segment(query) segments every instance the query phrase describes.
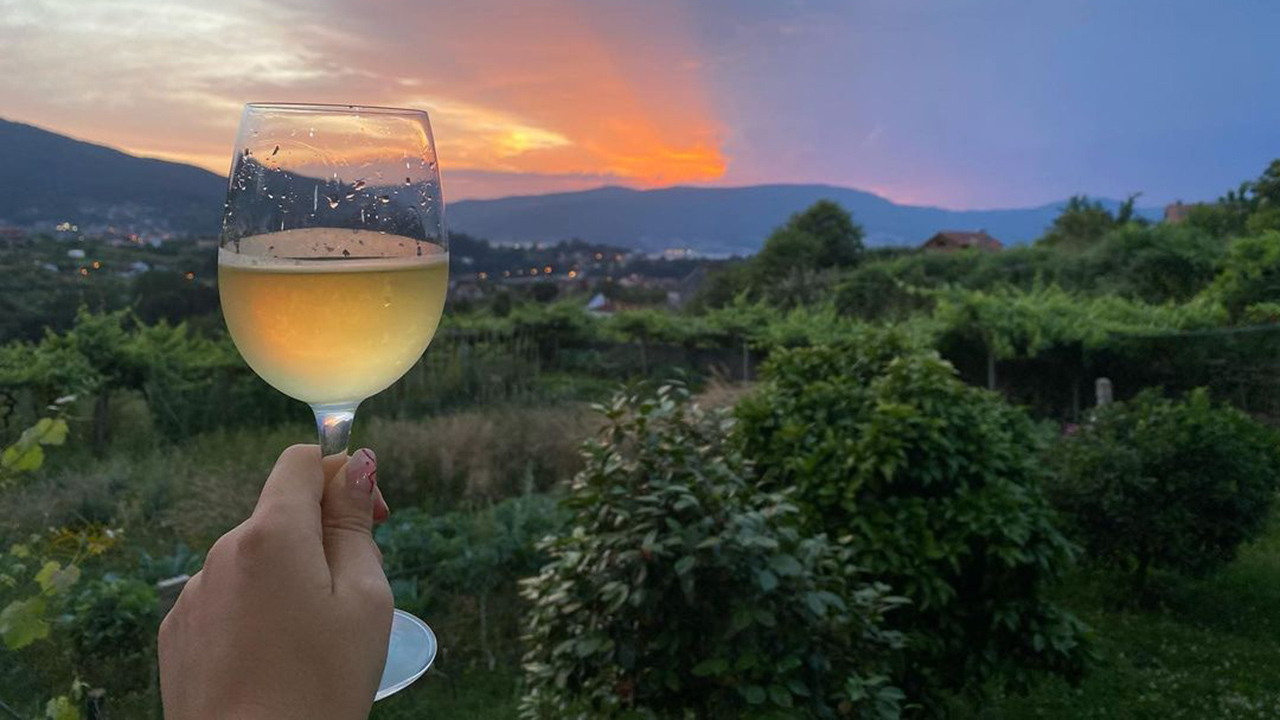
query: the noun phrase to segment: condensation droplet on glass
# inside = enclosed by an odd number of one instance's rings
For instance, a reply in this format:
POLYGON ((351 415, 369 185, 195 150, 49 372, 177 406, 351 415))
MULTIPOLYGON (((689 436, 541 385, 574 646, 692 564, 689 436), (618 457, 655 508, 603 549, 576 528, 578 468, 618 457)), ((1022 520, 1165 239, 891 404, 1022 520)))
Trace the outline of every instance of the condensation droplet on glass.
POLYGON ((314 132, 314 128, 312 127, 310 128, 309 129, 309 137, 313 138, 315 134, 314 132))
POLYGON ((427 163, 428 170, 429 169, 434 170, 436 166, 436 162, 433 160, 427 163))
POLYGON ((366 186, 366 182, 362 179, 357 180, 353 187, 354 191, 358 191, 362 189, 366 186))
POLYGON ((347 200, 351 200, 355 197, 355 193, 349 193, 345 195, 345 199, 347 200))
POLYGON ((313 194, 313 212, 318 210, 318 186, 315 186, 313 194))
POLYGON ((275 196, 272 193, 268 192, 266 196, 270 199, 274 199, 275 196))
POLYGON ((279 231, 283 231, 285 227, 285 223, 283 219, 281 219, 279 227, 279 231))
POLYGON ((279 153, 280 147, 279 145, 275 145, 273 152, 271 154, 273 157, 279 153))
POLYGON ((405 180, 405 185, 409 187, 412 183, 412 181, 410 177, 406 177, 405 180))
POLYGON ((341 254, 345 257, 350 257, 351 254, 349 250, 344 248, 341 254))
POLYGON ((411 165, 409 160, 405 160, 405 166, 406 170, 407 170, 411 169, 411 165))
POLYGON ((331 209, 336 209, 341 201, 337 198, 327 196, 328 204, 331 209))
POLYGON ((388 204, 391 199, 388 195, 382 195, 378 197, 378 201, 383 204, 388 204))
POLYGON ((361 223, 362 225, 366 223, 366 211, 363 209, 361 209, 361 223))

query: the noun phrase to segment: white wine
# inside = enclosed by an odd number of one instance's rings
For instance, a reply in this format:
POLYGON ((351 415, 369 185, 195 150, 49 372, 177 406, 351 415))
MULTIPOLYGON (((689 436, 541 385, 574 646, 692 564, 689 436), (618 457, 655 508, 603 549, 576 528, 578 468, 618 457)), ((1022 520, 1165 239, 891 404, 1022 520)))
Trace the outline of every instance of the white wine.
POLYGON ((240 240, 241 252, 219 251, 219 289, 225 322, 237 347, 251 369, 282 393, 314 405, 354 404, 390 386, 415 364, 430 342, 440 321, 448 282, 448 255, 441 248, 375 232, 318 228, 271 233, 240 240), (418 246, 435 249, 430 254, 385 256, 379 249, 416 253, 418 246))

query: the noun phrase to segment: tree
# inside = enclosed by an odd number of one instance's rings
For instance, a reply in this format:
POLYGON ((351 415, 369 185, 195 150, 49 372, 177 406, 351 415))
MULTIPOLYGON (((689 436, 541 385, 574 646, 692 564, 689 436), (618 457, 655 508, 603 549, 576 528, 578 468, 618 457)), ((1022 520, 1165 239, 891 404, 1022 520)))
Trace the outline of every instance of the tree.
POLYGON ((818 267, 848 267, 858 263, 864 251, 864 229, 853 221, 851 214, 838 204, 829 200, 820 200, 802 212, 792 216, 785 229, 802 232, 819 240, 820 251, 817 257, 818 267))
POLYGON ((1237 189, 1230 190, 1215 203, 1194 205, 1190 210, 1186 221, 1186 225, 1202 230, 1218 240, 1246 234, 1249 216, 1257 209, 1258 201, 1252 190, 1252 184, 1246 181, 1241 183, 1237 189))
POLYGON ((1280 475, 1280 455, 1275 432, 1234 408, 1213 405, 1204 389, 1192 392, 1185 401, 1164 400, 1157 389, 1149 389, 1127 402, 1115 403, 1099 411, 1095 421, 1083 427, 1077 436, 1062 439, 1051 456, 1057 470, 1050 488, 1056 504, 1068 519, 1074 534, 1097 561, 1129 572, 1136 597, 1145 597, 1149 570, 1164 569, 1198 575, 1216 570, 1234 558, 1239 545, 1261 534, 1270 511, 1280 475))
MULTIPOLYGON (((1038 242, 1047 246, 1074 249, 1083 249, 1102 239, 1107 233, 1121 224, 1119 220, 1098 201, 1091 201, 1085 194, 1071 197, 1055 219, 1048 231, 1038 242)), ((1137 195, 1129 197, 1126 221, 1132 216, 1133 203, 1137 195)))
POLYGON ((1188 224, 1162 224, 1152 226, 1126 225, 1109 234, 1098 246, 1088 259, 1093 283, 1100 289, 1113 291, 1151 303, 1187 301, 1211 283, 1216 273, 1223 251, 1223 244, 1199 228, 1188 224))
POLYGON ((862 257, 864 231, 841 206, 829 200, 820 200, 808 209, 792 216, 787 223, 773 231, 758 254, 751 260, 750 283, 754 297, 765 298, 788 307, 802 304, 813 299, 807 289, 824 273, 856 265, 862 257))
POLYGON ((523 586, 531 608, 526 619, 525 688, 521 711, 525 718, 696 717, 898 717, 901 695, 887 680, 887 660, 900 644, 898 635, 882 631, 882 616, 901 601, 887 596, 885 587, 866 583, 849 562, 848 549, 822 535, 804 534, 797 528, 797 510, 782 493, 758 491, 732 437, 733 424, 723 413, 701 411, 680 384, 668 384, 656 390, 620 393, 603 411, 609 423, 598 439, 585 445, 586 466, 574 479, 563 505, 572 515, 571 530, 546 541, 550 562, 523 586))
POLYGON ((1253 194, 1261 204, 1273 206, 1280 206, 1280 159, 1274 159, 1260 176, 1251 186, 1253 194))
POLYGON ((1037 432, 1028 417, 993 394, 962 384, 951 367, 900 331, 866 330, 837 345, 774 352, 761 390, 738 404, 743 446, 764 488, 791 488, 812 530, 850 537, 856 563, 912 602, 887 618, 890 626, 907 634, 908 644, 897 680, 911 699, 936 709, 945 693, 963 690, 978 693, 997 685, 1025 686, 1034 670, 1048 670, 1076 677, 1085 661, 1083 626, 1049 600, 1050 586, 1072 562, 1073 546, 1053 525, 1053 514, 1041 490, 1037 432))
POLYGON ((1280 232, 1272 231, 1255 236, 1239 238, 1229 245, 1219 273, 1208 293, 1220 300, 1234 318, 1239 318, 1247 307, 1258 303, 1280 301, 1280 232))

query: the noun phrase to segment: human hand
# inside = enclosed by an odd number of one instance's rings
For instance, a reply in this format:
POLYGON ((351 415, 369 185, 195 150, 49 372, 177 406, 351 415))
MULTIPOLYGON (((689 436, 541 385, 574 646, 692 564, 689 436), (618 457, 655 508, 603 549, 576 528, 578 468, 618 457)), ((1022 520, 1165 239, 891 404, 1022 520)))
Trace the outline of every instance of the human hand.
POLYGON ((371 531, 372 525, 386 518, 389 511, 376 484, 376 458, 371 450, 359 450, 349 459, 339 454, 321 460, 317 445, 296 445, 285 450, 275 464, 250 518, 220 538, 209 551, 203 569, 192 578, 161 626, 159 637, 160 676, 165 718, 172 720, 237 718, 365 720, 370 710, 386 659, 393 609, 392 596, 371 531))

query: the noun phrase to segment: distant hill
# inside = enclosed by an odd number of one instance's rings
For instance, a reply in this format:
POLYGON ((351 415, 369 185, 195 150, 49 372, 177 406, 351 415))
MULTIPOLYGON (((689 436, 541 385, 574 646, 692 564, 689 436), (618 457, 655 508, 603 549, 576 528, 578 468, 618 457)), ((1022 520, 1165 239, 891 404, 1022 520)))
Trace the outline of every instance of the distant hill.
POLYGON ((0 224, 33 225, 69 220, 85 225, 115 223, 157 230, 208 235, 216 233, 226 192, 226 178, 190 165, 136 157, 107 147, 79 141, 25 124, 0 120, 0 224))
MULTIPOLYGON (((825 197, 840 203, 867 229, 869 245, 915 245, 942 229, 984 230, 1007 244, 1025 243, 1040 236, 1066 200, 1033 208, 959 211, 923 206, 900 205, 865 191, 826 185, 764 185, 732 188, 677 187, 640 191, 617 187, 556 194, 454 202, 448 206, 449 227, 497 242, 553 241, 576 238, 652 251, 685 246, 709 254, 743 254, 756 252, 769 232, 792 214, 825 197)), ((1159 217, 1159 210, 1147 209, 1138 212, 1153 219, 1159 217)), ((1114 210, 1119 202, 1104 200, 1104 204, 1114 210)))
MULTIPOLYGON (((731 188, 675 187, 642 191, 616 187, 566 193, 453 202, 447 207, 450 228, 496 242, 558 241, 572 238, 650 251, 679 247, 715 255, 755 253, 770 230, 818 199, 828 198, 844 205, 865 228, 871 245, 915 245, 942 229, 983 230, 1010 245, 1038 238, 1063 203, 1020 209, 957 211, 925 206, 900 205, 869 192, 827 185, 761 185, 731 188)), ((0 120, 0 224, 49 225, 67 219, 85 226, 108 224, 199 235, 216 234, 226 191, 226 179, 194 166, 132 156, 106 147, 83 142, 25 124, 0 120)), ((1158 217, 1158 210, 1141 210, 1148 217, 1158 217)), ((1104 201, 1112 209, 1119 203, 1104 201)))

